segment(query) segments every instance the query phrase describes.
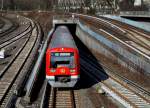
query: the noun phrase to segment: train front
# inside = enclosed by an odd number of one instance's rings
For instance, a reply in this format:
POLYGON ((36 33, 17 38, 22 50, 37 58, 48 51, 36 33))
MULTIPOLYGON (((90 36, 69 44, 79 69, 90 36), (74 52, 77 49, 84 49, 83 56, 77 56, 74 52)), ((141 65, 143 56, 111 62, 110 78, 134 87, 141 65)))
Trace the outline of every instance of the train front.
POLYGON ((77 82, 79 78, 80 73, 79 72, 79 56, 77 47, 76 47, 72 37, 70 33, 68 33, 68 30, 67 30, 62 27, 57 29, 56 30, 53 36, 52 41, 52 42, 46 53, 46 78, 52 87, 74 87, 77 82))

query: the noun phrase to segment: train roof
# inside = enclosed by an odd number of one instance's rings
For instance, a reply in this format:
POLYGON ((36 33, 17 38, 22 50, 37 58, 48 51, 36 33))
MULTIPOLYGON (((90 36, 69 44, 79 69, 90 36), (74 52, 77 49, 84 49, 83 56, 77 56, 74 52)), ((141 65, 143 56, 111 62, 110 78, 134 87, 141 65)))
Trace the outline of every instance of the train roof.
POLYGON ((49 48, 60 48, 64 47, 71 48, 77 48, 75 44, 74 40, 70 32, 66 26, 58 26, 54 32, 52 37, 51 42, 49 46, 49 48))

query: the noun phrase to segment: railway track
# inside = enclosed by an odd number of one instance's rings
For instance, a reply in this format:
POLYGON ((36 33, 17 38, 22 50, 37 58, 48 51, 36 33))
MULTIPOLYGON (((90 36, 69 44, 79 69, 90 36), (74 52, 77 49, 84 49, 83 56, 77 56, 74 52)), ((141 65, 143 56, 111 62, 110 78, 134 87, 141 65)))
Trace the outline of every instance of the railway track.
MULTIPOLYGON (((145 51, 149 52, 150 48, 150 43, 149 45, 150 39, 149 34, 147 31, 146 34, 144 30, 141 30, 135 27, 125 24, 124 24, 120 22, 115 21, 111 19, 108 19, 103 17, 101 18, 112 24, 118 27, 119 28, 124 30, 127 34, 126 36, 130 39, 132 40, 128 41, 125 42, 129 43, 131 46, 136 47, 136 45, 138 49, 142 51, 143 52, 147 52, 145 51), (139 49, 138 46, 135 44, 137 43, 146 49, 148 49, 149 50, 144 51, 143 50, 143 49, 139 47, 139 49)), ((150 53, 148 53, 148 54, 149 55, 150 53)))
POLYGON ((41 108, 80 108, 79 101, 78 92, 76 90, 64 88, 54 88, 49 86, 49 83, 48 85, 46 80, 45 86, 43 90, 44 92, 43 91, 42 101, 40 107, 41 108))
MULTIPOLYGON (((0 75, 0 79, 6 71, 11 65, 15 60, 16 58, 20 53, 24 45, 27 41, 27 37, 28 39, 31 34, 32 30, 34 27, 34 25, 32 21, 28 21, 28 23, 26 27, 23 29, 21 26, 22 30, 21 29, 19 34, 18 32, 17 34, 18 30, 15 31, 10 34, 11 36, 11 38, 9 38, 1 44, 0 45, 0 49, 3 49, 1 48, 5 49, 7 54, 12 55, 11 57, 6 57, 6 59, 2 60, 0 63, 1 64, 2 64, 0 67, 1 68, 0 75), (4 64, 6 64, 6 65, 2 65, 4 64), (12 52, 14 53, 9 53, 12 52), (21 41, 21 45, 20 43, 21 41), (18 45, 20 46, 17 46, 18 45)), ((26 19, 24 18, 23 18, 24 20, 26 19)))
MULTIPOLYGON (((108 70, 107 74, 108 73, 111 77, 112 75, 112 78, 116 80, 115 76, 116 77, 118 78, 127 84, 132 85, 130 86, 134 86, 133 87, 138 89, 138 91, 142 92, 138 94, 145 95, 147 95, 149 99, 150 95, 150 92, 137 84, 134 82, 125 77, 124 77, 116 72, 115 73, 112 69, 108 68, 109 67, 105 65, 100 62, 97 61, 92 59, 91 56, 90 57, 89 55, 87 59, 91 59, 89 60, 94 63, 94 62, 98 62, 102 67, 108 70)), ((96 68, 102 71, 104 70, 94 64, 90 63, 92 65, 96 68)), ((82 53, 85 55, 85 53, 83 51, 82 53)), ((85 59, 84 60, 88 62, 86 59, 85 59)), ((85 58, 86 57, 86 56, 83 57, 85 58)))
POLYGON ((20 18, 23 19, 19 21, 17 25, 19 26, 17 27, 12 31, 10 32, 11 31, 7 31, 3 32, 6 34, 4 35, 0 35, 0 40, 1 38, 0 43, 0 48, 2 48, 8 44, 11 43, 20 38, 23 36, 24 36, 25 33, 29 31, 28 30, 31 26, 31 22, 25 18, 23 17, 20 18), (20 23, 25 22, 27 23, 23 25, 20 23), (24 31, 24 35, 23 33, 24 31))
POLYGON ((0 33, 1 35, 8 30, 12 28, 10 27, 13 27, 13 23, 8 19, 3 17, 0 17, 0 19, 2 23, 1 29, 0 33))
POLYGON ((50 98, 48 107, 51 108, 55 108, 53 107, 58 108, 62 107, 71 108, 75 108, 75 102, 74 99, 75 101, 74 96, 74 91, 72 90, 67 91, 69 90, 63 90, 62 88, 62 90, 54 88, 53 87, 50 94, 50 98))
POLYGON ((109 35, 114 35, 112 36, 116 37, 126 43, 140 51, 147 55, 149 55, 150 53, 149 51, 150 47, 150 39, 148 34, 145 34, 140 32, 134 28, 133 30, 133 28, 129 29, 128 26, 123 26, 123 23, 122 25, 116 24, 117 22, 114 23, 110 21, 100 18, 95 18, 89 17, 82 15, 78 15, 81 19, 82 22, 87 24, 91 26, 90 27, 91 29, 95 29, 99 31, 102 35, 107 37, 109 35))
POLYGON ((0 37, 2 37, 10 33, 16 29, 17 29, 18 25, 19 26, 14 20, 13 18, 13 20, 6 17, 0 17, 0 18, 2 21, 3 22, 0 30, 0 37))
POLYGON ((146 38, 150 38, 149 36, 149 32, 147 32, 141 29, 135 27, 121 22, 111 19, 109 19, 105 17, 99 17, 119 27, 123 29, 131 28, 130 29, 130 31, 134 32, 145 37, 146 38))
MULTIPOLYGON (((38 27, 34 22, 30 20, 31 24, 29 28, 24 31, 20 33, 20 37, 19 39, 17 35, 16 37, 17 37, 14 42, 24 40, 21 45, 18 50, 7 65, 6 66, 1 72, 0 81, 0 107, 3 108, 10 106, 11 106, 12 102, 11 104, 13 98, 12 97, 15 93, 16 92, 15 89, 16 89, 18 85, 17 85, 21 80, 22 82, 23 75, 25 74, 24 71, 25 69, 26 71, 27 67, 24 68, 25 65, 33 49, 37 44, 38 38, 40 37, 39 34, 40 29, 38 27), (25 36, 24 37, 23 39, 21 35, 25 36)), ((10 45, 14 44, 10 42, 9 43, 8 45, 7 43, 5 47, 9 45, 10 45)), ((12 41, 11 39, 9 40, 12 41)), ((32 59, 31 57, 30 59, 32 59)))
MULTIPOLYGON (((116 74, 117 73, 112 72, 112 70, 108 69, 108 67, 106 68, 106 66, 102 64, 100 64, 105 70, 105 72, 107 68, 107 72, 109 74, 109 78, 107 80, 103 81, 102 82, 103 86, 104 84, 104 89, 107 91, 109 88, 109 92, 112 91, 120 97, 124 102, 126 107, 143 107, 145 108, 150 107, 150 100, 147 99, 150 99, 143 96, 143 95, 138 92, 134 92, 137 90, 146 94, 149 96, 150 96, 150 92, 148 91, 147 91, 138 85, 131 81, 126 78, 122 77, 121 75, 117 76, 112 76, 112 74, 116 74), (134 86, 134 90, 129 88, 129 86, 134 86), (115 80, 119 77, 120 80, 115 80), (126 84, 125 84, 121 82, 124 82, 125 80, 126 84), (111 75, 109 72, 108 71, 111 71, 111 75)), ((93 59, 90 59, 89 55, 86 59, 86 55, 85 54, 81 56, 81 67, 88 75, 93 77, 95 80, 96 78, 98 83, 99 79, 98 75, 100 75, 102 77, 106 76, 105 75, 102 68, 96 65, 95 64, 96 61, 93 61, 93 59)))
MULTIPOLYGON (((16 42, 23 40, 25 40, 21 42, 24 43, 18 47, 20 48, 16 51, 15 50, 15 54, 13 54, 14 56, 8 61, 7 62, 10 62, 5 66, 4 67, 0 72, 0 79, 5 72, 10 66, 12 63, 13 62, 14 62, 17 56, 18 56, 22 49, 22 45, 23 47, 24 45, 27 41, 27 39, 24 39, 27 38, 29 38, 29 35, 31 35, 31 32, 33 27, 31 26, 35 25, 33 23, 31 24, 33 25, 29 24, 29 27, 28 27, 24 30, 18 35, 15 36, 15 33, 12 38, 9 39, 5 42, 1 44, 0 45, 0 49, 2 49, 2 48, 6 50, 6 52, 8 52, 16 48, 17 47, 16 43, 19 44, 16 42), (23 38, 24 36, 25 36, 25 38, 23 38)), ((6 63, 6 61, 8 59, 2 61, 4 62, 0 64, 6 63)), ((1 67, 2 69, 2 66, 1 67)))

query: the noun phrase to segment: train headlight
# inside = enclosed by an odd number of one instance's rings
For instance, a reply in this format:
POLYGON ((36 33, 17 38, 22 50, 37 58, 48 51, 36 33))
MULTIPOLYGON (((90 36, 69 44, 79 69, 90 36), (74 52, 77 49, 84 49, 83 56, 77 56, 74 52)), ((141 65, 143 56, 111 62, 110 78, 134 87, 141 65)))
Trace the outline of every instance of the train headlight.
POLYGON ((51 69, 50 72, 55 72, 56 70, 55 69, 51 69))
POLYGON ((71 69, 70 72, 73 72, 71 73, 75 72, 75 69, 71 69))

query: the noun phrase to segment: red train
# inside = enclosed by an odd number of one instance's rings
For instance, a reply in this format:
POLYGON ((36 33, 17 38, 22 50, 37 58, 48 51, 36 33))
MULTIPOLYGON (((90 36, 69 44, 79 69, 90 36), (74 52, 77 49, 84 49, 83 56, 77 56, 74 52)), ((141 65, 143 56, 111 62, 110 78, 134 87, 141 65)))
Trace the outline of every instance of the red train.
POLYGON ((78 50, 76 46, 73 38, 71 34, 66 26, 58 26, 54 32, 52 36, 51 42, 47 50, 46 55, 46 78, 52 87, 74 87, 78 80, 80 75, 79 68, 79 55, 78 50))

